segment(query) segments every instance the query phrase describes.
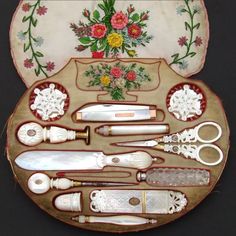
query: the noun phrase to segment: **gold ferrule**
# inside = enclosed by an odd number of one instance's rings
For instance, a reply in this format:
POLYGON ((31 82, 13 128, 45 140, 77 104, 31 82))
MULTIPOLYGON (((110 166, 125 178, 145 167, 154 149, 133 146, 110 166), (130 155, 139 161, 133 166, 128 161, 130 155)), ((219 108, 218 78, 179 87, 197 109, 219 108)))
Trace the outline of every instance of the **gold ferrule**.
POLYGON ((82 182, 77 181, 73 181, 73 187, 81 187, 82 186, 82 182))
POLYGON ((142 191, 142 213, 144 213, 145 215, 146 211, 146 202, 147 204, 146 197, 146 191, 142 191))
POLYGON ((89 145, 90 143, 90 128, 88 126, 83 130, 85 131, 77 131, 76 134, 76 139, 81 139, 85 140, 86 144, 89 145))

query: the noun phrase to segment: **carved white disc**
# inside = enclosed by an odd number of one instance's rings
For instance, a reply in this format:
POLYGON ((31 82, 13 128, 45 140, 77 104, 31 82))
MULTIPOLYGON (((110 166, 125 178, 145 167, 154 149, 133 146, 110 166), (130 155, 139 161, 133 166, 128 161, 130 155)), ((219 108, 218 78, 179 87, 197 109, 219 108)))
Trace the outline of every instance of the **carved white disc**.
POLYGON ((64 115, 65 111, 64 112, 65 101, 67 97, 67 94, 62 92, 58 89, 55 88, 55 83, 54 85, 53 83, 48 86, 50 87, 41 90, 38 88, 35 89, 34 92, 36 95, 36 97, 33 103, 30 107, 32 111, 36 111, 39 116, 40 116, 42 120, 46 121, 50 119, 56 118, 56 117, 64 115))
POLYGON ((179 120, 186 121, 196 116, 200 116, 203 112, 202 108, 201 107, 202 101, 204 97, 201 93, 198 93, 187 84, 185 84, 182 89, 180 89, 175 92, 171 95, 170 101, 168 109, 170 113, 171 113, 179 120))

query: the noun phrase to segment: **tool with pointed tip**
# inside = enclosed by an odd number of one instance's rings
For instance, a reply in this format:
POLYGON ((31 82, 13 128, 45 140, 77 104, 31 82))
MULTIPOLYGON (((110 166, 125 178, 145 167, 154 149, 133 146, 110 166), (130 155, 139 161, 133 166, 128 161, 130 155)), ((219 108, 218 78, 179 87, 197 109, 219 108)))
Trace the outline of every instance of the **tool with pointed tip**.
POLYGON ((47 141, 52 144, 62 143, 68 141, 83 139, 88 146, 90 143, 90 127, 87 126, 84 130, 78 131, 80 130, 67 130, 67 129, 55 126, 43 127, 39 124, 34 122, 28 122, 30 123, 23 124, 19 129, 17 133, 17 137, 20 142, 25 145, 30 146, 35 146, 43 142, 47 142, 47 141))
POLYGON ((72 151, 28 151, 21 154, 17 157, 15 161, 18 166, 26 170, 42 171, 46 170, 57 171, 64 170, 62 171, 71 170, 101 170, 106 166, 123 167, 139 169, 145 169, 151 166, 154 162, 158 160, 157 158, 153 158, 151 155, 146 152, 142 151, 133 152, 121 154, 110 155, 106 155, 102 152, 72 151))
POLYGON ((94 104, 90 104, 84 108, 81 109, 76 112, 76 120, 79 121, 89 121, 100 122, 102 121, 107 122, 130 121, 149 120, 153 119, 157 117, 157 110, 155 106, 142 105, 138 105, 116 104, 100 104, 92 103, 94 104))
POLYGON ((208 170, 199 169, 185 168, 152 168, 145 172, 138 172, 137 175, 137 179, 139 182, 146 181, 147 184, 152 186, 169 187, 173 186, 174 187, 179 187, 192 186, 190 187, 199 186, 205 186, 209 185, 210 181, 210 171, 208 170))
POLYGON ((88 223, 101 223, 108 224, 123 225, 130 226, 134 225, 153 224, 157 223, 157 220, 153 219, 151 219, 135 216, 126 215, 112 216, 106 216, 102 217, 94 216, 89 216, 79 215, 81 216, 73 217, 72 220, 77 222, 81 224, 88 223))
POLYGON ((28 181, 28 186, 31 192, 35 193, 36 194, 43 194, 54 188, 58 190, 65 190, 76 187, 91 187, 89 186, 96 187, 110 187, 125 186, 136 185, 134 184, 129 183, 111 182, 82 182, 69 179, 65 178, 51 178, 47 175, 42 173, 36 173, 31 176, 28 181))
MULTIPOLYGON (((222 134, 222 129, 220 125, 214 122, 204 122, 194 127, 186 129, 180 132, 150 140, 146 140, 126 142, 115 143, 114 145, 120 146, 137 147, 143 147, 150 148, 170 153, 175 154, 181 155, 185 158, 195 160, 205 165, 210 166, 215 166, 221 163, 224 157, 222 150, 218 146, 213 144, 213 143, 217 141, 221 138, 222 134), (205 149, 210 149, 218 153, 214 157, 218 155, 218 159, 214 162, 209 162, 204 160, 202 156, 202 151, 205 149), (215 136, 210 139, 202 138, 200 135, 200 130, 204 127, 208 127, 215 128, 217 132, 215 136), (197 142, 201 143, 197 146, 197 142)), ((209 135, 209 132, 204 132, 208 135, 209 135)))

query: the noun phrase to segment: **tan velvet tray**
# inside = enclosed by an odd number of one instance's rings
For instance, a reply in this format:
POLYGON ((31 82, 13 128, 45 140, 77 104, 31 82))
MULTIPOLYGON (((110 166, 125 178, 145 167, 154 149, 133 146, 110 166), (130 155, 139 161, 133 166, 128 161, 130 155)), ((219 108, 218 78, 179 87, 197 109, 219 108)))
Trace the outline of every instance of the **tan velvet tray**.
MULTIPOLYGON (((59 220, 74 226, 91 230, 111 232, 123 232, 138 231, 160 226, 176 219, 185 214, 195 207, 210 193, 216 184, 224 168, 227 159, 229 144, 229 130, 225 114, 220 100, 203 82, 184 78, 174 72, 163 59, 123 59, 119 62, 127 65, 131 63, 136 63, 143 66, 149 74, 152 79, 149 84, 143 84, 139 91, 135 90, 124 95, 125 100, 119 101, 120 103, 147 104, 156 105, 159 109, 163 111, 164 115, 158 116, 159 123, 168 123, 170 126, 170 133, 178 132, 186 128, 193 127, 205 121, 213 121, 217 123, 222 127, 223 133, 221 139, 215 143, 222 149, 224 156, 223 162, 216 166, 212 167, 207 167, 194 160, 188 160, 180 156, 157 151, 150 149, 144 149, 153 156, 160 157, 159 161, 151 167, 181 167, 209 169, 211 173, 211 181, 209 186, 203 187, 182 187, 164 188, 152 187, 144 183, 129 187, 119 187, 119 189, 170 189, 183 192, 187 196, 188 202, 186 207, 182 212, 171 215, 137 215, 144 217, 157 219, 157 223, 153 225, 149 224, 138 226, 123 226, 104 224, 80 224, 72 221, 71 217, 78 215, 92 215, 103 216, 112 214, 105 214, 93 213, 89 208, 89 193, 95 189, 103 189, 94 187, 75 188, 64 191, 50 190, 47 194, 39 195, 34 194, 28 190, 27 183, 28 178, 35 172, 23 170, 16 165, 14 161, 20 153, 31 150, 91 150, 102 151, 106 154, 110 154, 143 150, 142 148, 116 147, 109 145, 111 143, 129 140, 138 140, 154 138, 156 136, 146 135, 119 137, 102 137, 94 132, 95 128, 105 123, 81 122, 75 122, 74 112, 86 104, 95 102, 108 103, 116 102, 106 92, 91 88, 86 86, 86 80, 83 75, 90 65, 96 65, 100 63, 105 63, 113 65, 119 61, 111 59, 72 59, 62 70, 52 77, 45 80, 36 82, 27 91, 21 99, 9 121, 8 128, 8 144, 7 146, 8 158, 11 164, 13 172, 17 180, 28 196, 42 209, 59 220), (37 122, 44 126, 51 125, 55 125, 73 129, 84 129, 88 124, 91 128, 91 144, 87 146, 83 141, 73 141, 60 144, 52 144, 44 143, 32 148, 23 145, 17 140, 16 133, 20 125, 30 121, 37 122), (59 120, 52 122, 44 122, 36 118, 31 111, 29 107, 29 97, 35 87, 45 81, 58 83, 66 88, 70 98, 70 105, 65 115, 59 120), (168 111, 166 105, 166 98, 168 93, 172 87, 181 83, 188 83, 196 85, 201 88, 207 101, 206 109, 201 117, 193 121, 185 122, 177 120, 168 111), (53 204, 53 199, 60 194, 69 192, 77 192, 81 191, 83 195, 83 211, 80 213, 63 212, 56 209, 53 204)), ((102 171, 127 171, 132 174, 125 181, 130 182, 136 182, 136 174, 137 170, 124 168, 112 167, 107 167, 102 171)), ((96 181, 97 178, 88 176, 73 178, 83 181, 96 181)), ((132 122, 129 124, 145 124, 155 122, 153 121, 147 121, 143 122, 132 122)), ((56 177, 56 171, 49 171, 45 173, 52 177, 56 177)), ((124 181, 125 178, 116 178, 111 181, 124 181)), ((109 179, 99 177, 99 181, 109 181, 109 179)))

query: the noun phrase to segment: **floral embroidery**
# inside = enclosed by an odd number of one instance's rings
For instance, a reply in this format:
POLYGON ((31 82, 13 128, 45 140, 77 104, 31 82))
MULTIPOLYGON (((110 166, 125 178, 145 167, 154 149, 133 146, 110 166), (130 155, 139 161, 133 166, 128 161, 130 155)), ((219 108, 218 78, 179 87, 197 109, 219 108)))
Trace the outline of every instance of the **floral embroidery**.
POLYGON ((88 86, 91 87, 98 86, 101 90, 108 91, 113 100, 124 100, 124 91, 128 91, 134 89, 140 89, 143 82, 151 81, 150 76, 146 72, 144 67, 139 66, 135 63, 128 65, 124 65, 119 62, 113 66, 106 64, 102 63, 95 67, 95 66, 91 65, 84 75, 91 80, 89 81, 88 86))
POLYGON ((103 0, 98 6, 99 10, 95 10, 92 14, 88 9, 84 9, 83 14, 84 17, 87 18, 88 24, 80 21, 78 25, 73 23, 70 26, 77 37, 80 43, 75 49, 80 52, 85 50, 89 48, 92 54, 92 58, 115 57, 119 57, 122 52, 122 54, 126 53, 130 57, 138 56, 135 49, 139 46, 145 46, 151 41, 153 37, 148 35, 145 29, 147 26, 146 22, 149 18, 149 11, 139 13, 135 12, 135 8, 132 4, 128 7, 126 12, 122 11, 116 11, 114 7, 116 0, 103 0), (101 11, 104 12, 103 16, 101 15, 101 11))
POLYGON ((189 32, 189 36, 183 36, 178 39, 178 44, 182 47, 186 47, 186 51, 183 56, 179 54, 181 53, 177 53, 173 55, 172 54, 173 61, 169 64, 171 65, 175 64, 179 65, 179 69, 183 70, 187 69, 189 64, 187 60, 185 59, 194 57, 197 53, 193 48, 192 46, 195 45, 196 47, 200 47, 203 43, 203 42, 202 38, 198 36, 194 37, 195 32, 201 27, 200 23, 196 23, 195 20, 195 15, 201 13, 201 7, 198 5, 196 5, 191 8, 190 3, 190 1, 193 2, 194 0, 184 0, 185 5, 182 5, 178 6, 176 10, 178 15, 182 16, 184 14, 188 14, 189 18, 189 22, 185 21, 185 30, 189 32))
POLYGON ((34 68, 34 69, 36 76, 39 76, 41 73, 48 77, 46 71, 50 72, 54 70, 55 66, 54 62, 48 62, 44 65, 42 64, 40 60, 44 57, 43 53, 42 53, 34 48, 36 47, 40 47, 44 44, 44 39, 40 36, 34 36, 32 32, 34 27, 35 29, 39 21, 37 20, 36 13, 38 16, 42 16, 46 14, 48 10, 45 6, 41 6, 41 0, 39 0, 34 3, 36 4, 26 3, 22 5, 22 11, 27 12, 29 12, 29 15, 24 16, 22 20, 23 23, 27 23, 27 29, 24 31, 20 31, 17 35, 17 36, 21 41, 25 41, 24 46, 24 53, 29 52, 31 53, 31 57, 24 60, 24 67, 28 69, 30 69, 34 68))

